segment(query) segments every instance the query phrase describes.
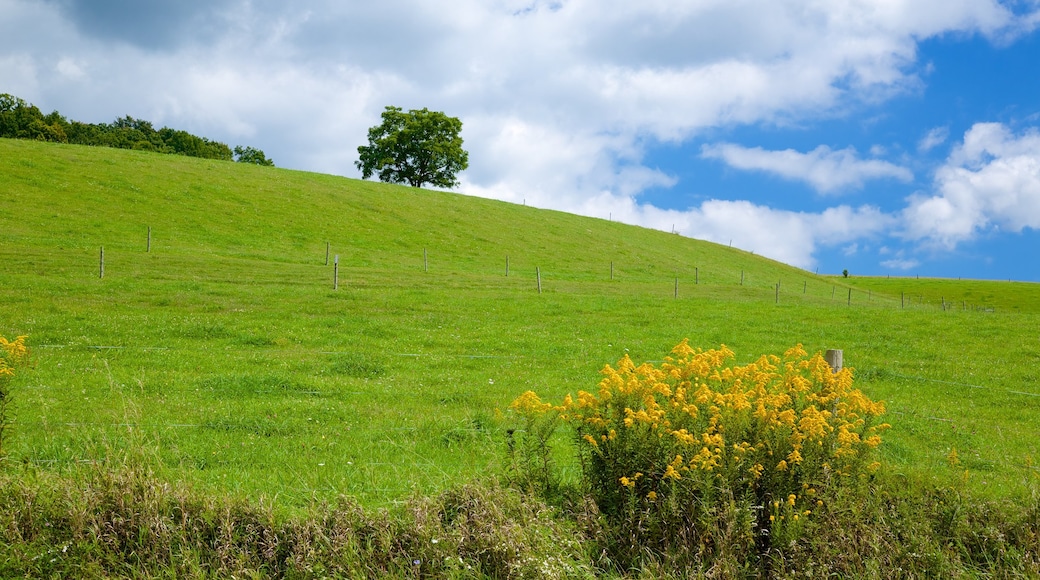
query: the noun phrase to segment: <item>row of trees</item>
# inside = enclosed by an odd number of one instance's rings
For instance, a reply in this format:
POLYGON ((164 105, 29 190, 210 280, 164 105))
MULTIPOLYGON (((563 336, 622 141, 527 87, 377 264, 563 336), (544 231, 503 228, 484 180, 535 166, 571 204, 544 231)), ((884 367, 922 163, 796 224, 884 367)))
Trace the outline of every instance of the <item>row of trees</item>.
POLYGON ((156 130, 151 122, 127 116, 110 123, 92 124, 69 120, 56 111, 45 115, 36 106, 10 94, 0 94, 0 137, 150 151, 164 153, 273 166, 273 162, 259 149, 237 146, 233 150, 226 144, 167 127, 156 130))

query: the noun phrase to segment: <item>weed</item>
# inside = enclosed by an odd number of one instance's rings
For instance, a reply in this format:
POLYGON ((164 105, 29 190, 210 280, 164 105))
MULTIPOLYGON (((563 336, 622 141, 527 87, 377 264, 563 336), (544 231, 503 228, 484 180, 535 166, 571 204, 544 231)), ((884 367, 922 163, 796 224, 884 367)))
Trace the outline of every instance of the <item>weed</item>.
POLYGON ((637 565, 647 554, 685 566, 718 558, 720 552, 743 543, 757 548, 768 566, 772 549, 796 542, 802 535, 825 489, 868 477, 881 466, 872 456, 881 439, 877 432, 889 426, 875 420, 885 409, 852 387, 851 368, 833 372, 820 353, 811 357, 798 345, 780 356, 763 356, 748 365, 728 367, 723 363, 734 355, 729 349, 695 350, 683 340, 658 368, 647 362, 637 367, 627 355, 615 367, 605 366, 597 394, 582 391, 557 406, 543 402, 530 390, 510 405, 523 419, 530 444, 517 455, 527 459, 516 468, 547 489, 552 479, 547 442, 558 419, 574 429, 585 486, 614 535, 606 540, 610 558, 625 570, 637 565))
POLYGON ((6 433, 10 427, 10 412, 12 401, 11 383, 17 367, 25 365, 28 360, 28 350, 25 344, 26 336, 19 336, 12 342, 0 335, 0 458, 4 457, 6 451, 4 444, 6 433))

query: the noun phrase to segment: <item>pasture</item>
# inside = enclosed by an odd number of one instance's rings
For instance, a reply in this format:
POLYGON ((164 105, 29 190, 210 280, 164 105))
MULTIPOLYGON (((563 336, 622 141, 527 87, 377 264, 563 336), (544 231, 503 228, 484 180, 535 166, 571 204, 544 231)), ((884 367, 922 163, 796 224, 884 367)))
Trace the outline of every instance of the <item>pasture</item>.
POLYGON ((596 386, 599 368, 627 354, 635 361, 659 360, 684 337, 698 347, 729 346, 741 364, 802 342, 809 352, 840 347, 864 394, 887 402, 889 429, 880 448, 885 470, 947 481, 966 478, 969 489, 984 497, 1022 497, 1037 483, 1040 352, 1040 285, 1015 282, 818 276, 732 248, 626 225, 476 198, 293 171, 127 151, 0 140, 0 336, 28 335, 34 366, 14 383, 15 419, 7 446, 9 467, 60 472, 106 457, 135 456, 165 478, 238 498, 269 498, 291 509, 346 493, 370 507, 391 504, 413 493, 428 494, 500 469, 510 401, 530 388, 551 399, 596 386), (955 470, 946 459, 953 448, 962 462, 955 470))

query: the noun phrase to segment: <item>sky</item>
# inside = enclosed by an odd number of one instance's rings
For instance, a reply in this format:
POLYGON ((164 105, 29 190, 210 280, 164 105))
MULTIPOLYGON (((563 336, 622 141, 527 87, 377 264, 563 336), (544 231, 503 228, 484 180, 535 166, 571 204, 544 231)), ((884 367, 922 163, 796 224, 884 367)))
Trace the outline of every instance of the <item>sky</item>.
POLYGON ((109 122, 127 115, 225 142, 261 148, 280 167, 357 177, 357 150, 386 106, 437 110, 460 119, 470 164, 454 191, 660 229, 740 248, 822 274, 1040 280, 1040 0, 380 0, 0 0, 0 90, 80 122, 109 122))

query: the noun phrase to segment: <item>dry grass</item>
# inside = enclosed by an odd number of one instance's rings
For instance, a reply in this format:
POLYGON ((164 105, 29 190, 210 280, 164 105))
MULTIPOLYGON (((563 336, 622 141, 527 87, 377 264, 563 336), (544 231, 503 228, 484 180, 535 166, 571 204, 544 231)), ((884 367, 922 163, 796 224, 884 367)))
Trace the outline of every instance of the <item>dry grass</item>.
POLYGON ((148 472, 128 467, 113 469, 97 466, 69 476, 0 474, 0 577, 261 578, 481 577, 504 578, 567 578, 592 576, 583 560, 581 536, 544 505, 503 486, 467 484, 432 498, 413 498, 398 509, 368 513, 347 497, 333 503, 316 503, 302 515, 281 515, 268 503, 259 505, 202 495, 158 481, 148 472))
POLYGON ((209 496, 162 482, 144 469, 96 464, 75 473, 14 473, 11 465, 0 476, 0 577, 155 578, 518 578, 661 577, 688 578, 975 578, 1024 578, 1040 576, 1040 494, 1023 503, 979 501, 955 486, 940 488, 885 475, 826 496, 825 507, 799 537, 763 553, 740 533, 749 505, 719 501, 680 550, 662 551, 647 548, 626 571, 614 567, 607 549, 627 529, 608 527, 590 502, 574 502, 564 511, 494 481, 463 484, 434 497, 416 497, 390 510, 367 511, 346 497, 331 503, 317 502, 302 512, 282 513, 271 504, 209 496))

